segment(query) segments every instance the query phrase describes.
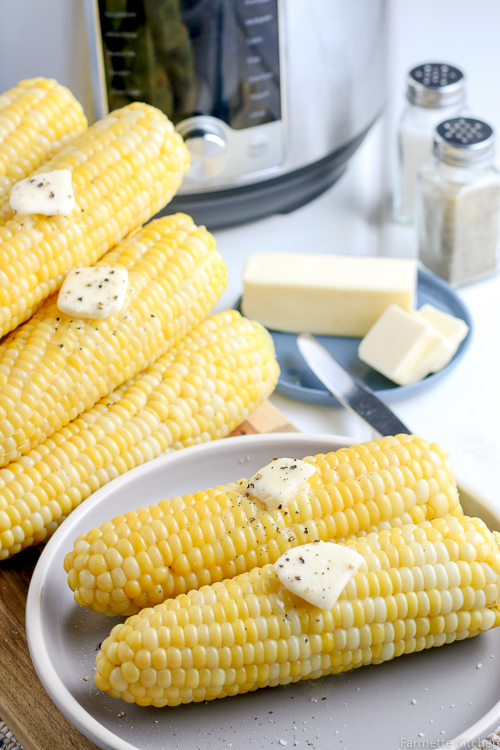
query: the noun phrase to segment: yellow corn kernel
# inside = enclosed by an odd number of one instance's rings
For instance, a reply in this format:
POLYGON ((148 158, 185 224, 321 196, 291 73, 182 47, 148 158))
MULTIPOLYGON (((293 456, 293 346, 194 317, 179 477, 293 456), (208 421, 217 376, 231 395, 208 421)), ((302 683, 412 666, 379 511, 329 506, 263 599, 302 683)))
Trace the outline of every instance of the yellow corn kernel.
MULTIPOLYGON (((129 533, 140 528, 140 534, 156 540, 163 559, 151 560, 151 577, 156 568, 170 568, 173 574, 174 587, 170 578, 158 582, 163 591, 163 598, 227 578, 231 578, 246 570, 275 561, 288 548, 319 539, 338 539, 353 533, 366 533, 387 525, 401 525, 399 503, 392 504, 384 489, 397 485, 407 481, 394 446, 407 447, 400 455, 415 466, 423 449, 432 450, 433 462, 427 461, 421 472, 420 483, 430 483, 434 478, 433 472, 441 471, 446 459, 440 449, 415 436, 401 435, 380 439, 339 451, 307 458, 317 469, 309 481, 309 493, 300 496, 287 507, 268 512, 260 501, 245 494, 246 480, 169 501, 127 514, 127 520, 117 519, 110 526, 117 533, 124 523, 129 533), (203 519, 193 510, 203 506, 203 519), (358 506, 366 508, 364 513, 354 513, 358 506), (409 447, 417 448, 412 458, 409 447)), ((425 548, 414 539, 413 526, 408 526, 401 546, 391 547, 389 555, 376 544, 377 552, 369 549, 365 553, 370 572, 368 596, 383 596, 389 584, 387 576, 377 577, 376 572, 390 567, 390 556, 396 555, 402 572, 402 591, 410 591, 417 585, 409 570, 425 563, 425 548)), ((160 595, 158 589, 142 588, 138 600, 131 599, 127 609, 121 603, 114 608, 116 614, 136 612, 144 606, 144 596, 154 605, 160 595)), ((432 517, 435 511, 421 499, 426 495, 420 484, 421 505, 415 505, 423 521, 428 513, 432 517)), ((449 562, 448 545, 453 555, 458 555, 459 546, 451 537, 440 543, 449 562)), ((450 497, 458 493, 452 475, 446 472, 450 497)), ((450 501, 448 511, 455 515, 462 512, 459 503, 450 501)), ((66 557, 65 568, 69 575, 73 565, 74 552, 66 557)), ((75 585, 76 577, 72 573, 70 587, 81 590, 82 584, 75 585)), ((97 533, 109 534, 109 522, 97 533)), ((475 549, 472 544, 465 542, 466 549, 475 549)), ((419 588, 425 584, 420 574, 419 588)), ((415 481, 411 472, 410 483, 415 481)))
MULTIPOLYGON (((0 207, 8 200, 11 189, 15 183, 25 178, 87 128, 87 122, 81 106, 68 89, 52 79, 39 77, 22 81, 15 87, 0 95, 0 115, 2 122, 0 141, 0 207)), ((15 237, 13 243, 17 250, 23 251, 23 239, 15 237)))
MULTIPOLYGON (((39 500, 30 516, 33 528, 37 527, 37 538, 26 536, 21 524, 0 511, 0 522, 4 536, 0 536, 0 559, 4 559, 20 549, 42 540, 54 532, 62 517, 53 520, 50 502, 59 504, 60 497, 55 489, 49 498, 45 489, 54 475, 65 484, 64 498, 72 489, 72 509, 117 474, 121 462, 125 462, 124 471, 168 451, 226 436, 269 396, 277 381, 278 369, 271 337, 258 323, 247 320, 234 310, 220 313, 204 320, 173 349, 158 359, 156 363, 127 384, 127 388, 119 388, 18 461, 10 464, 8 470, 4 470, 6 485, 0 488, 0 507, 13 507, 16 501, 9 487, 29 472, 27 461, 32 462, 34 489, 24 495, 35 494, 39 500), (180 392, 185 378, 199 378, 200 390, 214 401, 214 417, 200 435, 177 442, 166 426, 169 410, 181 401, 180 392), (92 449, 98 449, 105 440, 117 445, 117 455, 102 466, 100 461, 97 466, 90 457, 92 449), (232 388, 221 403, 215 404, 219 370, 231 370, 236 365, 231 377, 232 388), (49 462, 57 455, 61 456, 56 468, 50 469, 49 462), (14 529, 19 539, 19 548, 14 549, 14 529), (245 379, 237 374, 246 367, 245 379), (233 405, 229 413, 225 411, 225 404, 233 405), (136 429, 137 420, 141 421, 143 429, 136 429), (170 385, 167 393, 164 389, 164 383, 170 385)), ((135 547, 129 542, 132 532, 124 516, 118 525, 106 524, 88 538, 103 545, 100 552, 120 594, 116 596, 111 591, 112 607, 124 612, 128 607, 123 588, 127 580, 121 568, 124 558, 136 555, 135 547)), ((166 564, 154 553, 147 568, 154 584, 161 584, 164 591, 173 592, 172 576, 168 570, 170 549, 165 541, 160 541, 158 547, 166 564)), ((159 540, 163 535, 156 532, 162 512, 158 511, 158 519, 151 522, 151 533, 159 540)), ((90 556, 86 542, 82 537, 77 544, 80 553, 90 556)), ((154 604, 160 600, 158 590, 153 585, 148 594, 154 604)), ((208 583, 205 569, 200 569, 194 582, 208 583)), ((197 414, 198 404, 194 399, 189 405, 192 414, 197 414)), ((169 534, 161 523, 165 539, 169 534)), ((172 515, 169 522, 177 524, 172 515)), ((147 548, 138 552, 147 554, 147 548)))
MULTIPOLYGON (((214 239, 205 229, 196 227, 187 215, 177 214, 150 223, 107 253, 96 265, 125 267, 129 272, 129 301, 118 314, 102 320, 74 319, 58 310, 55 297, 48 299, 29 321, 11 333, 0 348, 0 403, 8 397, 10 408, 0 407, 0 466, 13 462, 128 380, 153 363, 202 320, 217 302, 226 284, 225 264, 216 248, 214 239), (32 392, 35 379, 38 383, 36 398, 32 392)), ((94 464, 106 464, 121 454, 117 445, 105 437, 116 428, 113 419, 102 419, 97 428, 102 438, 99 449, 89 446, 88 454, 94 464)), ((138 436, 147 436, 148 416, 146 412, 140 420, 136 417, 134 427, 138 436)), ((62 450, 46 461, 54 472, 67 457, 62 450)), ((18 481, 13 488, 19 498, 23 495, 23 487, 18 481)), ((66 488, 64 482, 56 487, 57 494, 63 493, 66 488)), ((184 421, 188 422, 191 415, 189 409, 184 421)))
MULTIPOLYGON (((39 174, 58 169, 71 170, 76 206, 70 215, 49 217, 34 215, 16 217, 8 203, 4 203, 0 213, 0 337, 12 330, 29 317, 40 303, 61 286, 64 274, 77 264, 91 265, 126 235, 152 217, 173 197, 188 166, 189 157, 182 139, 162 112, 146 104, 134 103, 111 113, 101 121, 96 123, 32 173, 39 174)), ((32 395, 36 398, 37 383, 34 379, 32 395)))
MULTIPOLYGON (((272 565, 254 569, 231 580, 214 583, 142 611, 116 627, 103 643, 97 658, 96 686, 113 696, 129 700, 130 694, 139 705, 172 706, 243 693, 259 688, 346 671, 363 664, 377 664, 402 655, 460 640, 496 626, 500 621, 494 598, 489 606, 471 606, 466 603, 467 595, 457 596, 458 592, 472 587, 456 588, 458 570, 469 566, 471 579, 479 586, 476 593, 485 596, 486 587, 493 586, 492 597, 500 591, 500 575, 489 566, 462 558, 445 564, 436 561, 424 563, 427 572, 411 576, 413 581, 423 582, 424 589, 392 594, 388 585, 402 572, 396 557, 388 554, 388 559, 396 560, 386 572, 387 593, 374 598, 369 595, 370 582, 377 573, 369 572, 370 556, 396 547, 399 555, 407 546, 419 560, 422 554, 431 559, 430 546, 456 540, 458 533, 465 532, 470 521, 467 517, 448 516, 443 519, 389 529, 341 542, 365 557, 365 568, 355 575, 358 598, 350 599, 346 588, 330 611, 318 610, 280 585, 272 565), (207 626, 196 627, 189 621, 191 617, 199 618, 202 612, 207 626), (398 597, 406 602, 399 618, 395 617, 398 597), (436 589, 433 583, 439 579, 444 587, 436 589), (245 613, 244 625, 236 616, 245 613), (427 590, 426 580, 434 587, 427 590), (146 693, 136 686, 149 688, 146 693)), ((492 534, 489 538, 490 554, 498 555, 498 546, 492 534)), ((468 537, 472 546, 486 543, 481 535, 468 537)), ((470 550, 464 548, 465 557, 470 557, 470 550)))

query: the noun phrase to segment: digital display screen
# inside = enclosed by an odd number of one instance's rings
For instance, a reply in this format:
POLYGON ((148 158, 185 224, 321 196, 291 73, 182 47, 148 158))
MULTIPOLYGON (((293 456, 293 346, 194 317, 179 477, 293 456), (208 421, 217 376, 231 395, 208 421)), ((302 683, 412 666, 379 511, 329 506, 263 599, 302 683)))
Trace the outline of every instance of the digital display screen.
POLYGON ((109 108, 115 109, 134 101, 143 101, 161 109, 175 124, 190 117, 208 114, 239 130, 281 119, 278 13, 278 0, 99 0, 100 19, 109 108))

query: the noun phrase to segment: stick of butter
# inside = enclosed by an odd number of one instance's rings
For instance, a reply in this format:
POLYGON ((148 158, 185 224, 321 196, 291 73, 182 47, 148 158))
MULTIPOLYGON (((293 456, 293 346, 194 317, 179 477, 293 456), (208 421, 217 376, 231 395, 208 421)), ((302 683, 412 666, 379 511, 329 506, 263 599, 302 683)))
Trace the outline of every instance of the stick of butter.
POLYGON ((250 255, 243 271, 243 286, 242 312, 245 316, 256 319, 268 328, 294 333, 309 332, 315 334, 363 337, 390 304, 397 304, 408 312, 414 309, 417 274, 417 266, 414 260, 372 257, 323 255, 266 252, 250 255))

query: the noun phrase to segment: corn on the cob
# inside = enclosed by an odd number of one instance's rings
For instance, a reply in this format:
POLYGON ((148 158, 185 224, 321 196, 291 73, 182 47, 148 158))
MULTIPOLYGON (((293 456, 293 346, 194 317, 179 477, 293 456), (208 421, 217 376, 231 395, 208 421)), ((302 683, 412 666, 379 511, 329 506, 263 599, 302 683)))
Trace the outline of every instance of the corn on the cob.
POLYGON ((179 186, 189 160, 187 149, 169 121, 159 110, 145 104, 135 103, 114 112, 95 124, 37 170, 34 174, 60 169, 71 170, 76 207, 68 217, 62 216, 47 217, 38 215, 15 216, 9 204, 4 204, 0 218, 0 336, 4 335, 29 317, 36 306, 60 287, 65 272, 79 263, 85 266, 91 265, 131 231, 147 221, 169 201, 179 186))
POLYGON ((451 467, 443 451, 436 445, 415 436, 399 435, 304 459, 318 468, 309 480, 310 490, 280 510, 269 511, 256 499, 245 495, 246 480, 166 501, 118 517, 79 537, 64 561, 69 583, 79 604, 109 614, 131 614, 165 599, 273 562, 290 547, 319 539, 329 541, 379 528, 419 522, 448 514, 458 515, 462 513, 451 467))
POLYGON ((28 176, 46 160, 52 157, 74 138, 86 129, 87 121, 82 107, 69 90, 52 79, 40 77, 21 81, 17 86, 0 95, 0 207, 5 203, 14 184, 28 176))
POLYGON ((146 609, 113 628, 97 656, 96 686, 116 697, 145 706, 170 706, 213 699, 341 672, 470 637, 500 624, 499 602, 500 586, 500 555, 495 538, 479 518, 451 517, 370 533, 367 537, 350 540, 345 543, 364 557, 364 564, 350 581, 331 610, 325 611, 312 606, 281 586, 272 565, 259 568, 146 609))
POLYGON ((196 227, 188 215, 178 214, 152 222, 109 252, 96 265, 126 268, 129 272, 129 301, 118 314, 102 320, 74 319, 58 310, 56 300, 50 297, 29 321, 9 335, 0 347, 0 467, 15 460, 90 407, 107 394, 151 364, 203 319, 216 304, 226 284, 226 268, 210 232, 196 227))
POLYGON ((108 481, 170 449, 174 450, 226 436, 271 394, 278 378, 278 369, 271 337, 263 327, 242 317, 234 310, 212 316, 201 323, 173 349, 163 356, 153 365, 54 434, 19 460, 0 470, 0 559, 4 559, 52 534, 69 512, 108 481))

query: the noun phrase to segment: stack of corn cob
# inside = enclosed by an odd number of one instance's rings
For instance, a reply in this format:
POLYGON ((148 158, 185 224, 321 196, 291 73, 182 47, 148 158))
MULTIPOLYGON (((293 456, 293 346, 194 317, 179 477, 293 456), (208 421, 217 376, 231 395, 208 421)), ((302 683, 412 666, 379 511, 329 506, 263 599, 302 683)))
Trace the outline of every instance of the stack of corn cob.
POLYGON ((87 129, 82 109, 69 91, 54 81, 40 78, 24 82, 0 97, 0 336, 0 450, 0 560, 50 536, 69 512, 104 483, 163 452, 225 436, 248 416, 273 390, 278 372, 271 338, 263 328, 232 311, 207 318, 226 286, 226 267, 209 232, 182 213, 153 221, 142 228, 175 194, 188 167, 188 152, 169 120, 156 108, 138 102, 117 110, 87 129), (92 265, 128 270, 127 302, 120 312, 101 320, 74 319, 57 309, 57 293, 69 269, 92 265), (68 216, 16 215, 9 203, 10 190, 17 181, 61 169, 70 170, 76 205, 68 216))

